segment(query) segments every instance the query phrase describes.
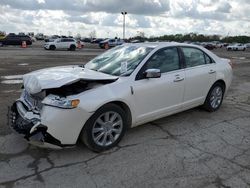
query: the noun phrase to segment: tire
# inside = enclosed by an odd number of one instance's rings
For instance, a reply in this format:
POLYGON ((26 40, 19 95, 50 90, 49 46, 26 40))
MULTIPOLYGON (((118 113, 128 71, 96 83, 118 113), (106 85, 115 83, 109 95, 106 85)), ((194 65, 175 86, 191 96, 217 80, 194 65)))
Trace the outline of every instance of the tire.
POLYGON ((245 49, 247 48, 243 48, 243 51, 247 50, 245 49))
POLYGON ((49 50, 55 50, 57 48, 53 45, 51 45, 50 47, 49 45, 49 50))
POLYGON ((104 44, 104 49, 106 49, 106 50, 110 48, 109 44, 107 43, 104 44))
POLYGON ((75 51, 76 50, 76 46, 75 45, 71 45, 69 49, 71 51, 75 51))
POLYGON ((223 101, 223 100, 225 89, 224 85, 221 83, 218 82, 214 84, 209 91, 205 101, 203 105, 203 108, 208 111, 211 112, 217 111, 220 107, 223 101))
POLYGON ((120 141, 124 135, 127 129, 128 125, 126 114, 122 108, 114 104, 110 103, 105 105, 96 111, 85 124, 83 129, 80 135, 80 138, 88 148, 96 152, 101 152, 109 149, 117 145, 120 141), (105 120, 110 120, 108 121, 105 120))

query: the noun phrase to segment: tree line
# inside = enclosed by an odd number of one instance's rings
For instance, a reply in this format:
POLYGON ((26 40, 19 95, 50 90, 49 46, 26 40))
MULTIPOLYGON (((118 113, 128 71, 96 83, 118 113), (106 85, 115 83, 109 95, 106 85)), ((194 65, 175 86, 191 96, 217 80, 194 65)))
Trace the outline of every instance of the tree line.
POLYGON ((130 38, 130 40, 152 41, 171 41, 182 42, 186 41, 195 42, 206 42, 219 41, 225 43, 250 43, 250 36, 229 36, 223 37, 219 35, 207 35, 194 33, 190 33, 188 34, 178 34, 164 35, 156 37, 153 36, 149 37, 145 37, 145 34, 136 36, 137 37, 130 38))

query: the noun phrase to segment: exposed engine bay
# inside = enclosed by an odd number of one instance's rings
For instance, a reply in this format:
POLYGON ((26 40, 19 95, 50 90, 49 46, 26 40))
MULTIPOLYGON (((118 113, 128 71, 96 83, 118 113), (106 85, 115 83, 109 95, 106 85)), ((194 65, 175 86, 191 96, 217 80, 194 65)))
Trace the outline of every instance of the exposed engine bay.
POLYGON ((75 95, 87 90, 95 88, 105 84, 111 83, 115 81, 116 80, 80 80, 80 81, 73 83, 69 85, 65 85, 59 88, 47 89, 45 90, 46 96, 50 94, 52 94, 64 97, 72 95, 75 95))
POLYGON ((35 109, 38 111, 40 111, 42 107, 42 102, 45 97, 49 95, 55 95, 59 97, 63 97, 64 98, 71 95, 76 95, 85 91, 96 88, 97 87, 114 82, 116 80, 81 80, 74 83, 68 85, 64 85, 58 88, 46 89, 45 89, 38 93, 34 94, 29 94, 29 93, 25 91, 23 95, 24 100, 30 105, 27 105, 31 107, 30 110, 35 109))

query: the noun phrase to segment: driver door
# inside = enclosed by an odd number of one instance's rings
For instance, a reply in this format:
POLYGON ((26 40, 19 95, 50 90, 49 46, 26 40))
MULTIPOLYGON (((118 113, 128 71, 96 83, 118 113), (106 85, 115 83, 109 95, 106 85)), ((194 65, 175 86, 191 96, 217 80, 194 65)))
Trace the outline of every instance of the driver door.
POLYGON ((183 100, 184 92, 185 74, 184 70, 181 65, 178 50, 176 47, 167 47, 159 50, 151 56, 149 60, 145 64, 139 72, 137 76, 133 86, 134 92, 134 106, 136 117, 136 125, 140 124, 162 117, 180 110, 183 100), (161 73, 161 78, 144 78, 143 73, 148 69, 160 69, 161 73))

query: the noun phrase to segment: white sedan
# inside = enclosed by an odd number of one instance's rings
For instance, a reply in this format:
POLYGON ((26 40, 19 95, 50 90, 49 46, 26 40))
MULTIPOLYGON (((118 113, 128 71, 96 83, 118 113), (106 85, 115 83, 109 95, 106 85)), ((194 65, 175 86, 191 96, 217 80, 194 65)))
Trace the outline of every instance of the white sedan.
POLYGON ((60 148, 74 145, 79 138, 91 149, 99 152, 114 147, 121 139, 128 128, 133 127, 179 112, 202 105, 208 111, 212 112, 218 110, 231 83, 232 77, 232 70, 230 61, 219 57, 202 47, 188 44, 172 43, 139 43, 135 44, 125 44, 107 51, 84 65, 49 68, 29 73, 23 76, 24 88, 21 96, 12 106, 9 112, 10 125, 18 132, 25 135, 26 139, 32 143, 44 147, 60 148))
POLYGON ((245 51, 247 47, 245 45, 241 44, 235 44, 227 46, 227 47, 228 52, 229 50, 240 51, 245 51))

